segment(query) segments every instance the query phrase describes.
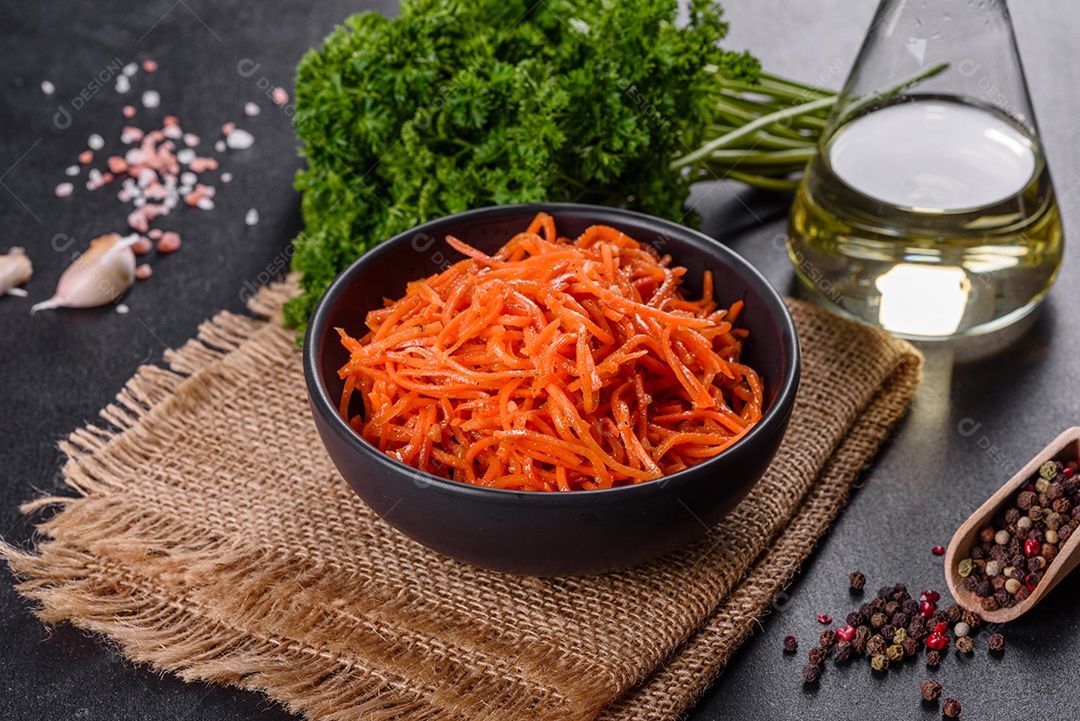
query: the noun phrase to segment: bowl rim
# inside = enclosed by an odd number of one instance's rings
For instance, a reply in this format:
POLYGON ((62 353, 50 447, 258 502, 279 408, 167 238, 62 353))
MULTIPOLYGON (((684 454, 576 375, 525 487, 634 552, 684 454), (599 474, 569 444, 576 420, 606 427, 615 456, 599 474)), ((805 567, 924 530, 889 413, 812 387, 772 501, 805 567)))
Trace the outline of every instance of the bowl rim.
POLYGON ((755 439, 768 437, 783 427, 794 401, 801 374, 801 350, 793 318, 779 293, 758 270, 740 255, 715 239, 695 229, 637 211, 578 203, 530 203, 481 207, 431 220, 384 240, 357 258, 331 282, 318 301, 309 319, 303 343, 304 376, 312 407, 346 444, 377 465, 412 482, 435 486, 453 493, 531 502, 580 503, 588 499, 609 498, 614 495, 649 494, 691 482, 703 470, 749 447, 755 439), (400 245, 422 234, 433 235, 449 225, 535 214, 542 211, 554 215, 570 213, 595 218, 597 223, 617 225, 619 221, 629 219, 656 229, 657 234, 678 235, 720 256, 760 292, 779 327, 781 343, 789 358, 774 402, 754 427, 738 442, 704 462, 662 478, 625 486, 565 493, 526 491, 479 486, 440 477, 407 465, 379 451, 351 428, 339 414, 337 402, 330 398, 326 389, 317 356, 317 339, 325 334, 327 319, 337 298, 371 265, 400 245))

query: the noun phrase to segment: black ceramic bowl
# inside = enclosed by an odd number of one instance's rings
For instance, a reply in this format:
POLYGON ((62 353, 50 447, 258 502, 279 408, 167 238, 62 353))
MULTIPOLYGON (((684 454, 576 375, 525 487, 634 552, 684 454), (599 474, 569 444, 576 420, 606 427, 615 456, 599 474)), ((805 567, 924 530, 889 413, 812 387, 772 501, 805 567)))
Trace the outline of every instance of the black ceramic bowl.
POLYGON ((780 444, 789 419, 799 379, 799 349, 793 322, 779 295, 757 271, 737 254, 697 231, 639 213, 570 203, 493 207, 466 212, 426 223, 380 244, 346 269, 322 296, 309 323, 304 346, 305 375, 313 414, 320 435, 340 474, 374 511, 411 538, 448 556, 498 571, 538 575, 589 574, 629 566, 663 555, 702 535, 740 501, 764 472, 780 444), (333 328, 339 326, 360 335, 367 311, 382 307, 384 297, 400 298, 408 281, 429 276, 462 257, 442 242, 447 233, 490 253, 526 226, 540 209, 553 214, 560 234, 573 237, 592 224, 612 225, 640 241, 650 243, 688 269, 685 286, 691 296, 699 293, 703 270, 714 271, 717 301, 724 306, 742 298, 746 304, 738 324, 751 330, 742 358, 762 375, 765 388, 765 415, 743 439, 708 461, 662 479, 620 488, 564 493, 525 492, 479 487, 436 477, 397 462, 367 443, 344 422, 337 409, 343 384, 336 373, 349 357, 333 328))

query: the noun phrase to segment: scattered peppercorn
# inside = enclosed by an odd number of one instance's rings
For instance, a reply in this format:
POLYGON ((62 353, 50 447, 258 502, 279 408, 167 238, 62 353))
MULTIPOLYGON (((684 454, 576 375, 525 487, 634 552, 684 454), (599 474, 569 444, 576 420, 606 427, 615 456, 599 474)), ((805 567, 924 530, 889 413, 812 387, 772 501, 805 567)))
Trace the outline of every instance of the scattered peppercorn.
POLYGON ((879 654, 871 655, 871 666, 874 671, 882 672, 888 669, 889 665, 889 660, 885 655, 879 654))
POLYGON ((953 632, 955 636, 960 637, 968 636, 971 631, 971 627, 966 623, 960 621, 955 624, 953 628, 953 632))
POLYGON ((974 651, 974 642, 971 637, 965 635, 957 638, 955 642, 955 648, 962 653, 969 654, 974 651))
POLYGON ((988 640, 988 644, 991 651, 998 652, 1004 651, 1005 645, 1005 640, 1002 634, 996 633, 990 636, 988 640))
POLYGON ((890 662, 895 663, 901 661, 904 657, 904 653, 901 646, 898 644, 887 646, 886 655, 890 662))
POLYGON ((943 701, 942 708, 942 712, 945 717, 950 718, 955 718, 959 716, 961 712, 961 705, 955 698, 947 698, 943 701))
POLYGON ((833 619, 830 615, 826 614, 819 614, 817 617, 818 622, 825 625, 831 624, 833 619))
POLYGON ((855 571, 850 574, 849 579, 851 589, 858 591, 863 590, 866 580, 864 574, 859 571, 855 571))
POLYGON ((836 631, 832 629, 827 629, 821 633, 819 641, 822 648, 829 648, 835 644, 837 637, 836 631))
POLYGON ((872 656, 875 655, 880 655, 884 653, 887 646, 886 640, 879 635, 874 635, 867 641, 866 648, 866 652, 872 656))
POLYGON ((933 554, 939 556, 944 555, 946 549, 942 546, 938 545, 932 548, 931 551, 933 554))
POLYGON ((939 651, 931 649, 927 651, 925 658, 926 664, 931 667, 937 667, 941 660, 941 655, 939 651))
POLYGON ((783 645, 784 651, 788 653, 793 653, 797 651, 798 647, 798 643, 796 637, 792 635, 789 635, 784 638, 783 645))
POLYGON ((815 684, 819 682, 822 674, 822 670, 820 666, 815 664, 809 664, 803 668, 802 675, 805 682, 811 684, 815 684))
POLYGON ((842 642, 837 645, 835 659, 837 663, 845 663, 851 660, 855 654, 855 649, 852 643, 842 642))
POLYGON ((909 637, 901 641, 900 645, 906 657, 913 657, 917 654, 919 645, 917 641, 909 637))
POLYGON ((942 690, 942 686, 936 681, 932 680, 928 680, 921 685, 921 695, 924 700, 930 702, 936 701, 940 697, 942 690))
POLYGON ((811 649, 808 654, 809 662, 815 665, 821 664, 827 656, 827 650, 819 646, 811 649))

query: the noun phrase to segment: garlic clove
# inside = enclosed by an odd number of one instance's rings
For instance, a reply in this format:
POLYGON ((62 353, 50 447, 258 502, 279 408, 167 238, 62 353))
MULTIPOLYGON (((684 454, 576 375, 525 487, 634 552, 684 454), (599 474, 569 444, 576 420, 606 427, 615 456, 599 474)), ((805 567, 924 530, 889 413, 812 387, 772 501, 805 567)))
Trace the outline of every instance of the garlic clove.
POLYGON ((85 308, 101 306, 118 298, 131 287, 135 279, 136 259, 131 247, 138 239, 138 235, 134 234, 124 237, 111 233, 91 241, 90 248, 61 274, 54 296, 31 307, 31 313, 52 308, 85 308))
POLYGON ((28 281, 32 274, 32 263, 21 247, 12 247, 7 255, 0 255, 0 296, 7 294, 23 297, 27 295, 26 291, 17 287, 28 281))

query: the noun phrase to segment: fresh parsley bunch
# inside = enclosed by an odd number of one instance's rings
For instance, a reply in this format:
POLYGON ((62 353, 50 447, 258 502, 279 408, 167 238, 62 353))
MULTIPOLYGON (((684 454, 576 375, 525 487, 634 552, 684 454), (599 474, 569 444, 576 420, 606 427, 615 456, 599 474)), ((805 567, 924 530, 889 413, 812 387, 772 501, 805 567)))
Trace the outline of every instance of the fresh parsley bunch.
POLYGON ((678 220, 694 174, 671 169, 673 160, 701 146, 704 131, 716 119, 722 88, 716 76, 753 83, 760 67, 750 55, 725 52, 719 45, 727 30, 719 8, 710 0, 695 0, 677 22, 677 0, 406 0, 394 20, 372 12, 352 16, 300 62, 297 76, 295 125, 308 166, 296 176, 306 228, 296 241, 293 268, 303 273, 303 294, 285 308, 289 323, 302 327, 319 296, 338 272, 376 243, 429 219, 485 205, 545 201, 591 202, 632 208, 678 220))

